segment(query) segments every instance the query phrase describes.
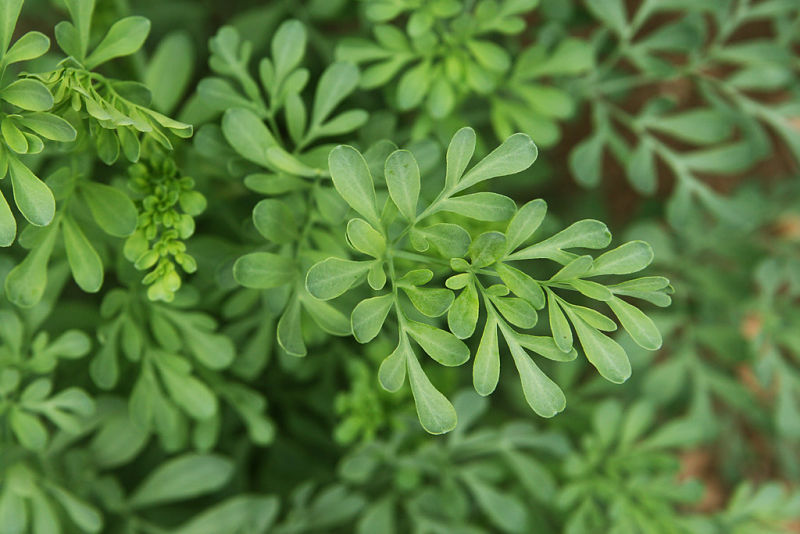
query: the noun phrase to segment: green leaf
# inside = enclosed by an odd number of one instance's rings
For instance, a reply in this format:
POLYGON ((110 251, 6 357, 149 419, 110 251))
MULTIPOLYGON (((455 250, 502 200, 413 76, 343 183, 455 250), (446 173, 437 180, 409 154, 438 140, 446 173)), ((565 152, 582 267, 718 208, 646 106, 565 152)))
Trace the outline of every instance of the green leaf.
POLYGON ((233 266, 233 274, 237 282, 245 287, 256 289, 265 289, 282 286, 293 281, 297 274, 293 258, 272 253, 262 252, 255 252, 240 257, 233 266))
POLYGON ((332 180, 337 191, 344 200, 356 211, 375 227, 381 227, 380 220, 377 210, 373 180, 365 159, 357 150, 350 146, 344 145, 339 145, 331 151, 328 161, 332 180))
POLYGON ((572 331, 554 293, 549 288, 545 288, 548 299, 548 316, 551 330, 555 343, 562 352, 570 352, 572 349, 573 338, 572 337, 572 331))
POLYGON ((531 108, 533 112, 540 114, 545 117, 560 119, 565 119, 571 116, 574 111, 574 103, 568 92, 566 92, 558 88, 531 83, 516 88, 517 92, 531 108))
POLYGON ((438 119, 448 116, 452 112, 456 102, 456 95, 452 84, 444 77, 439 77, 434 81, 429 93, 426 104, 429 112, 433 118, 438 119))
POLYGON ((65 2, 70 13, 71 18, 74 23, 74 28, 76 44, 76 50, 72 51, 65 50, 68 54, 73 55, 79 60, 83 60, 86 54, 89 42, 91 30, 91 19, 95 4, 95 0, 66 0, 65 2))
POLYGON ((14 408, 10 410, 9 423, 11 428, 22 446, 28 449, 36 451, 43 451, 46 445, 48 435, 45 427, 37 417, 26 412, 18 408, 14 408))
POLYGON ((577 144, 570 153, 569 158, 569 167, 575 178, 582 185, 588 187, 596 186, 599 182, 602 174, 603 152, 605 144, 605 140, 603 136, 599 135, 594 135, 577 144))
MULTIPOLYGON (((96 132, 95 142, 97 154, 101 161, 107 165, 113 165, 118 159, 120 152, 120 144, 117 135, 111 130, 103 128, 98 128, 96 132)), ((87 105, 87 109, 99 120, 110 120, 111 116, 104 112, 93 113, 97 110, 100 110, 99 106, 87 105)))
POLYGON ((339 224, 347 218, 350 208, 339 195, 333 187, 324 187, 316 188, 313 192, 315 203, 325 221, 335 224, 339 224))
POLYGON ((93 293, 98 291, 102 285, 104 274, 102 261, 89 240, 71 217, 65 217, 62 224, 63 236, 67 257, 73 277, 80 288, 87 292, 93 293))
POLYGON ((55 141, 64 142, 74 141, 76 137, 77 133, 73 126, 69 122, 58 116, 47 113, 35 113, 22 116, 18 119, 19 123, 45 138, 55 141))
POLYGON ((386 534, 398 534, 395 525, 396 521, 395 516, 395 505, 393 496, 388 496, 379 499, 369 504, 358 521, 354 534, 369 534, 379 532, 386 534))
POLYGON ((362 219, 356 218, 348 222, 346 233, 348 239, 353 248, 363 253, 376 258, 381 258, 386 250, 386 240, 383 235, 362 219))
POLYGON ((27 509, 25 500, 14 492, 8 489, 0 493, 0 520, 7 534, 25 534, 28 532, 27 527, 28 518, 27 517, 27 509))
POLYGON ((460 339, 465 339, 472 336, 477 324, 479 313, 479 301, 477 291, 473 283, 468 283, 449 308, 447 317, 449 329, 460 339))
POLYGON ((40 137, 36 135, 29 132, 25 132, 24 135, 28 144, 28 154, 37 154, 41 153, 44 149, 44 143, 40 137))
POLYGON ((515 451, 509 451, 507 455, 507 460, 512 471, 515 473, 516 477, 528 493, 535 499, 541 502, 550 502, 553 497, 558 491, 557 484, 554 476, 551 471, 536 459, 523 453, 515 451))
POLYGON ((13 303, 20 307, 29 308, 40 302, 47 286, 47 267, 55 242, 56 232, 52 229, 48 229, 42 239, 28 254, 25 259, 10 271, 5 280, 5 290, 7 298, 13 303))
POLYGON ((698 416, 694 416, 690 415, 670 420, 660 426, 647 437, 638 444, 638 448, 643 451, 659 449, 663 449, 683 447, 690 447, 701 443, 707 441, 709 432, 713 427, 709 428, 709 425, 698 416))
POLYGON ((354 261, 331 257, 318 263, 311 267, 306 276, 306 286, 310 294, 322 300, 328 300, 340 296, 356 284, 370 270, 371 262, 367 261, 354 261))
POLYGON ((52 390, 52 381, 46 378, 39 378, 27 385, 23 391, 19 399, 22 405, 38 402, 43 400, 49 396, 52 390))
POLYGON ((454 192, 462 191, 480 182, 497 177, 518 173, 530 167, 537 158, 538 150, 531 138, 527 134, 518 133, 511 136, 467 172, 456 184, 454 192))
POLYGON ((574 312, 584 320, 588 324, 592 327, 602 331, 607 331, 609 332, 617 330, 617 326, 615 322, 601 313, 593 309, 561 301, 560 304, 564 307, 574 312))
POLYGON ((55 485, 51 485, 47 488, 56 498, 65 510, 72 521, 84 531, 92 533, 100 532, 103 526, 103 518, 99 511, 84 501, 76 497, 71 493, 55 485))
MULTIPOLYGON (((70 22, 66 21, 62 21, 55 25, 54 30, 56 41, 64 53, 69 56, 80 59, 85 56, 86 46, 82 42, 76 27, 70 22)), ((88 42, 88 38, 85 40, 88 42)))
POLYGON ((615 294, 629 296, 646 300, 658 306, 665 307, 671 303, 671 299, 669 295, 672 291, 669 281, 663 277, 644 277, 623 282, 608 287, 615 294))
POLYGON ((684 165, 689 168, 698 172, 725 174, 741 172, 747 169, 761 157, 757 152, 754 145, 748 140, 743 140, 738 142, 687 152, 681 158, 684 165))
POLYGON ((375 260, 372 264, 367 276, 367 280, 370 287, 375 290, 380 290, 386 285, 386 274, 384 268, 384 262, 380 260, 375 260))
POLYGON ((590 363, 595 366, 602 376, 613 383, 623 383, 631 376, 631 366, 624 349, 612 339, 591 326, 568 306, 566 310, 570 317, 575 328, 583 350, 590 363))
POLYGON ((623 0, 585 0, 587 7, 596 18, 610 26, 618 35, 623 36, 627 35, 629 31, 626 9, 623 0))
POLYGON ((474 219, 484 221, 505 221, 512 217, 516 210, 516 205, 513 200, 506 196, 497 193, 489 192, 479 192, 450 198, 439 204, 438 208, 443 211, 456 213, 474 219))
MULTIPOLYGON (((450 223, 439 223, 423 228, 414 227, 412 230, 412 237, 419 236, 424 239, 425 244, 430 243, 438 250, 440 254, 447 258, 461 257, 466 254, 471 240, 469 233, 463 227, 450 223)), ((425 246, 422 250, 427 250, 427 246, 425 246)))
MULTIPOLYGON (((141 451, 148 441, 149 433, 130 419, 125 405, 121 404, 118 409, 108 414, 104 419, 99 429, 94 435, 89 445, 89 450, 92 455, 93 461, 103 468, 117 467, 128 463, 141 451)), ((109 406, 117 407, 117 403, 108 403, 109 406)))
POLYGON ((538 319, 536 311, 533 306, 523 299, 515 297, 491 297, 492 302, 503 317, 510 323, 517 327, 526 329, 531 328, 536 325, 538 319))
POLYGON ((423 285, 429 282, 433 277, 433 272, 429 269, 415 269, 408 272, 397 281, 397 285, 400 287, 410 287, 423 285))
POLYGON ((393 296, 389 294, 379 296, 370 298, 363 300, 356 305, 351 315, 351 326, 354 338, 360 343, 367 343, 376 337, 379 333, 394 302, 393 296))
POLYGON ((593 258, 587 254, 583 256, 579 256, 568 263, 550 278, 549 282, 557 282, 579 278, 587 273, 591 268, 593 264, 593 258))
MULTIPOLYGON (((449 277, 445 280, 445 284, 449 289, 458 290, 462 289, 472 281, 472 274, 467 272, 461 272, 461 273, 453 275, 449 277)), ((454 260, 460 262, 466 263, 463 259, 459 258, 454 260)))
POLYGON ((275 243, 280 244, 290 243, 294 241, 298 238, 298 226, 293 212, 286 203, 276 199, 263 199, 253 208, 253 221, 256 228, 263 237, 275 243))
POLYGON ((575 38, 567 38, 561 40, 549 57, 545 57, 545 52, 543 48, 538 46, 531 47, 521 54, 516 64, 515 75, 525 79, 534 79, 544 76, 573 75, 588 71, 594 64, 594 48, 589 42, 575 38))
POLYGON ((140 49, 144 43, 150 30, 150 20, 140 16, 131 16, 119 20, 112 25, 102 40, 86 60, 87 69, 92 69, 111 59, 132 54, 140 49))
POLYGON ((549 238, 518 251, 510 255, 509 259, 517 260, 543 258, 551 257, 555 251, 573 248, 584 248, 597 249, 607 247, 611 240, 611 234, 604 223, 596 220, 586 219, 573 224, 549 238))
POLYGON ((616 297, 608 301, 609 306, 617 317, 624 328, 638 345, 648 350, 658 350, 662 344, 662 338, 658 329, 651 319, 640 310, 634 306, 616 297))
POLYGON ((502 72, 508 70, 511 64, 511 58, 504 48, 490 41, 476 40, 468 40, 466 44, 469 50, 481 66, 493 71, 502 72))
POLYGON ((783 67, 772 64, 763 64, 741 69, 726 79, 726 83, 735 88, 740 90, 765 91, 775 91, 789 83, 791 83, 792 77, 791 71, 783 67))
POLYGON ((338 336, 348 336, 352 334, 351 324, 349 318, 330 303, 316 299, 306 293, 301 293, 300 298, 304 309, 321 329, 330 334, 338 336))
POLYGON ((219 409, 217 399, 213 392, 202 382, 189 374, 179 372, 170 365, 162 364, 159 367, 164 384, 172 399, 190 416, 199 420, 206 419, 215 415, 219 409))
POLYGON ((30 31, 21 36, 10 48, 4 57, 0 54, 3 64, 8 65, 37 58, 43 55, 49 49, 50 41, 46 35, 36 31, 30 31))
POLYGON ((500 365, 500 361, 497 330, 497 321, 496 316, 490 312, 485 324, 480 343, 476 352, 473 367, 473 384, 476 392, 483 396, 487 396, 495 390, 499 379, 500 365))
POLYGON ((613 296, 613 293, 605 286, 588 280, 574 279, 567 282, 570 286, 584 295, 595 300, 606 301, 610 300, 613 296))
POLYGON ((17 224, 14 216, 3 194, 0 191, 0 246, 7 247, 12 244, 16 236, 17 224))
POLYGON ((497 489, 481 480, 476 476, 465 477, 468 486, 475 497, 478 506, 492 523, 502 532, 521 532, 520 526, 528 524, 529 518, 526 507, 511 493, 497 489))
MULTIPOLYGON (((388 83, 406 64, 410 58, 397 56, 387 60, 378 62, 371 65, 365 69, 361 77, 360 87, 363 89, 374 89, 388 83)), ((388 52, 384 49, 379 48, 378 52, 383 55, 392 55, 388 52)), ((341 50, 341 47, 336 49, 341 50)))
POLYGON ((662 25, 654 31, 648 33, 645 38, 637 41, 636 48, 640 48, 649 53, 653 51, 689 52, 700 47, 704 44, 706 36, 702 24, 698 24, 698 20, 693 17, 686 17, 677 20, 675 23, 662 25))
POLYGON ((406 111, 418 106, 426 95, 431 82, 431 70, 429 61, 423 61, 406 71, 397 84, 397 98, 396 96, 397 107, 402 111, 406 111))
POLYGON ((237 108, 247 109, 252 112, 257 110, 253 104, 248 100, 240 95, 229 82, 220 78, 212 77, 201 79, 197 86, 196 92, 201 103, 212 110, 221 112, 227 110, 237 108))
POLYGON ((540 198, 527 203, 517 210, 515 214, 509 223, 506 230, 507 252, 513 251, 530 238, 539 227, 544 219, 547 208, 546 202, 540 198))
POLYGON ((188 499, 215 491, 226 484, 233 474, 234 468, 233 462, 219 455, 188 453, 181 456, 168 460, 149 473, 132 494, 129 500, 130 505, 135 509, 188 499))
POLYGON ((126 237, 134 233, 137 225, 138 212, 130 197, 123 192, 113 187, 95 182, 86 181, 81 183, 80 190, 83 198, 86 202, 95 221, 101 229, 110 235, 117 237, 126 237))
POLYGON ((564 362, 573 361, 577 356, 577 352, 574 348, 568 352, 564 352, 556 345, 555 341, 552 337, 542 336, 537 336, 519 333, 515 333, 514 338, 522 347, 554 361, 564 362))
POLYGON ((304 341, 302 329, 299 299, 293 298, 287 307, 279 320, 277 328, 277 339, 280 346, 289 354, 293 356, 303 357, 307 353, 304 341))
POLYGON ((23 2, 23 0, 5 0, 0 5, 0 57, 6 52, 13 35, 23 2))
POLYGON ((169 33, 161 41, 150 59, 145 72, 143 81, 151 92, 153 108, 165 113, 169 113, 174 109, 184 95, 194 72, 195 50, 191 36, 186 30, 177 30, 169 33))
POLYGON ((281 24, 273 36, 271 44, 271 53, 275 68, 275 76, 276 80, 283 80, 300 62, 304 56, 306 44, 306 33, 304 25, 300 21, 294 20, 288 20, 281 24))
POLYGON ((463 364, 469 359, 470 353, 466 344, 451 333, 431 326, 424 323, 413 321, 407 321, 405 324, 406 330, 427 354, 439 363, 446 366, 457 366, 463 364))
POLYGON ((528 404, 539 416, 549 418, 564 410, 566 406, 566 399, 560 387, 543 373, 515 339, 504 330, 504 335, 515 363, 521 382, 524 396, 528 404))
POLYGON ((733 132, 733 123, 722 112, 711 109, 697 109, 666 116, 653 117, 645 123, 648 127, 672 136, 684 141, 697 144, 711 144, 720 142, 729 138, 733 132))
POLYGON ((409 380, 416 407, 418 417, 423 428, 431 434, 442 434, 453 430, 457 424, 457 415, 453 406, 447 398, 433 386, 429 379, 422 369, 417 359, 411 351, 405 351, 409 380))
POLYGON ((40 81, 29 78, 23 78, 12 82, 0 91, 0 98, 22 109, 30 111, 45 111, 53 107, 54 101, 52 96, 46 86, 40 81))
POLYGON ((366 111, 359 109, 354 109, 345 111, 317 127, 314 131, 314 137, 324 137, 341 135, 352 131, 362 126, 367 122, 369 115, 366 111))
MULTIPOLYGON (((33 530, 37 534, 59 534, 60 530, 60 521, 52 504, 42 493, 36 493, 31 496, 30 502, 31 506, 33 530)), ((0 522, 6 524, 1 514, 0 516, 0 522)))
POLYGON ((495 269, 498 275, 511 292, 531 303, 536 309, 540 309, 544 307, 545 301, 544 293, 538 282, 525 273, 515 268, 502 263, 495 264, 495 269))
POLYGON ((614 274, 628 274, 640 271, 646 267, 652 262, 654 255, 652 248, 649 244, 643 241, 631 241, 605 253, 595 259, 592 267, 589 276, 594 276, 614 274))
POLYGON ((410 221, 415 221, 420 188, 420 172, 416 160, 411 152, 404 150, 399 150, 392 153, 385 162, 385 177, 390 196, 401 213, 410 221))
POLYGON ((5 116, 0 123, 0 134, 1 132, 7 147, 19 154, 26 154, 29 150, 29 146, 28 139, 16 125, 14 119, 5 116))
POLYGON ((406 334, 401 332, 399 341, 397 346, 393 352, 383 360, 380 366, 378 376, 382 387, 388 391, 395 392, 401 388, 405 380, 407 362, 410 358, 416 361, 416 357, 411 347, 410 343, 406 334))
POLYGON ((271 166, 278 170, 290 175, 309 177, 316 177, 322 174, 320 170, 310 167, 282 148, 278 146, 272 146, 266 149, 266 157, 271 166))
POLYGON ((348 62, 336 62, 326 68, 320 77, 316 90, 311 121, 312 128, 322 123, 339 104, 346 97, 355 90, 359 82, 359 73, 356 66, 348 62))
POLYGON ((291 93, 286 96, 285 109, 285 114, 287 126, 290 136, 295 144, 300 144, 303 140, 307 123, 307 113, 305 104, 300 96, 295 93, 291 93))
POLYGON ((776 404, 775 417, 775 423, 780 435, 795 438, 800 436, 800 411, 797 406, 797 394, 792 392, 789 388, 781 388, 778 397, 776 404))
POLYGON ((499 232, 494 231, 492 232, 486 232, 478 236, 472 243, 469 248, 469 254, 473 268, 482 268, 493 264, 497 261, 504 255, 506 248, 506 240, 505 235, 499 232))
POLYGON ((226 368, 233 360, 235 356, 235 347, 229 338, 224 335, 212 332, 210 327, 199 321, 199 325, 185 320, 181 326, 187 347, 194 355, 200 363, 211 369, 217 370, 226 368))
POLYGON ((446 170, 445 189, 450 189, 456 184, 463 174, 471 159, 474 153, 476 142, 476 135, 474 130, 469 127, 465 127, 458 130, 453 136, 448 147, 446 157, 446 170))
POLYGON ((303 190, 307 188, 307 184, 300 178, 283 174, 277 174, 256 173, 245 176, 244 183, 246 187, 258 193, 270 195, 279 195, 291 192, 303 190))
POLYGON ((229 498, 221 503, 206 509, 173 531, 174 534, 209 534, 253 532, 267 532, 273 523, 278 513, 279 503, 277 497, 270 496, 266 497, 246 495, 240 495, 229 498))
MULTIPOLYGON (((310 75, 308 69, 300 68, 293 71, 286 79, 282 85, 281 92, 277 98, 293 93, 298 95, 305 87, 308 81, 310 75)), ((265 57, 259 64, 259 72, 261 76, 262 82, 268 88, 273 82, 271 81, 272 73, 268 72, 271 66, 265 57)))
POLYGON ((447 312, 453 302, 454 298, 452 291, 442 288, 421 288, 413 286, 403 287, 403 289, 411 301, 415 308, 428 317, 438 317, 447 312))
POLYGON ((275 139, 264 124, 262 120, 251 111, 243 108, 233 108, 227 110, 223 116, 221 126, 224 137, 235 151, 242 157, 263 167, 272 168, 267 156, 267 149, 276 144, 275 139))
POLYGON ((636 190, 640 193, 647 195, 651 195, 656 192, 657 182, 657 172, 653 150, 647 141, 641 140, 631 155, 626 168, 628 179, 636 190))
POLYGON ((629 446, 642 437, 654 421, 655 412, 653 406, 648 401, 640 401, 635 404, 627 411, 625 419, 620 432, 619 441, 621 445, 629 446))
POLYGON ((68 330, 51 342, 47 350, 60 357, 72 359, 79 358, 86 355, 90 351, 91 345, 91 341, 85 333, 75 330, 68 330))

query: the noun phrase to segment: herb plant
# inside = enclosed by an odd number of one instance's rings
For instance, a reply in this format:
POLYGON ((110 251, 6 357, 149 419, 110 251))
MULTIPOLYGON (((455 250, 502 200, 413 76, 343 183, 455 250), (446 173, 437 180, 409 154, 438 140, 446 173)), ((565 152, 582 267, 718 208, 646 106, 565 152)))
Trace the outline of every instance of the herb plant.
POLYGON ((793 0, 432 0, 168 3, 152 0, 3 0, 0 4, 0 454, 0 534, 120 533, 135 534, 651 533, 750 534, 798 532, 800 513, 800 188, 796 185, 800 148, 797 39, 800 10, 793 0))

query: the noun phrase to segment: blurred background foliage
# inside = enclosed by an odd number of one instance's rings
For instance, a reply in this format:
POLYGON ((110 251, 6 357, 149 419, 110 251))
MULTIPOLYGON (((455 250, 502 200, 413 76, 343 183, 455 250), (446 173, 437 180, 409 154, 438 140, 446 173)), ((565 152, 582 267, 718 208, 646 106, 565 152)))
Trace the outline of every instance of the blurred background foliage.
MULTIPOLYGON (((46 291, 33 307, 19 308, 4 299, 0 309, 0 534, 31 532, 218 533, 639 533, 755 534, 800 532, 800 56, 800 8, 795 0, 314 0, 308 1, 98 0, 93 25, 99 35, 123 16, 142 15, 153 25, 143 50, 101 68, 111 78, 143 81, 153 92, 152 108, 194 126, 194 139, 176 141, 173 156, 156 155, 138 164, 87 162, 91 179, 120 185, 155 167, 175 189, 203 194, 156 209, 197 220, 195 231, 164 238, 186 244, 186 256, 173 256, 186 272, 180 291, 163 275, 150 295, 138 270, 152 268, 124 261, 155 245, 113 242, 94 228, 86 230, 108 268, 102 292, 88 296, 72 281, 62 252, 47 265, 46 291), (491 404, 471 391, 469 375, 430 370, 431 379, 454 401, 460 426, 445 436, 429 436, 419 427, 409 391, 387 394, 376 380, 379 363, 395 346, 385 335, 364 346, 304 324, 307 358, 292 358, 275 343, 275 295, 238 287, 230 272, 235 258, 259 245, 249 214, 260 196, 242 186, 243 167, 216 127, 225 106, 209 83, 209 41, 223 25, 233 27, 256 60, 269 55, 274 32, 287 18, 302 21, 309 37, 304 63, 314 81, 336 59, 358 64, 361 83, 345 102, 370 113, 363 125, 340 139, 366 149, 381 138, 412 149, 426 179, 443 167, 444 151, 453 132, 466 124, 478 131, 478 152, 483 155, 514 131, 528 132, 540 148, 533 167, 492 185, 520 203, 543 197, 551 207, 544 226, 554 230, 582 217, 605 220, 616 237, 649 241, 656 253, 648 274, 668 276, 675 290, 670 307, 648 310, 663 334, 664 346, 654 353, 638 348, 623 331, 615 338, 630 355, 634 374, 623 386, 602 381, 584 360, 544 368, 569 395, 567 411, 552 419, 537 418, 527 409, 518 382, 504 373, 491 404)), ((27 0, 13 38, 34 29, 52 37, 51 52, 25 65, 28 72, 45 72, 57 64, 52 28, 68 15, 59 0, 27 0)), ((0 251, 3 279, 26 254, 17 246, 0 251)), ((56 150, 26 159, 34 169, 51 170, 56 150)), ((149 191, 143 184, 131 194, 140 213, 149 191)), ((22 232, 18 240, 28 249, 34 239, 22 232)))

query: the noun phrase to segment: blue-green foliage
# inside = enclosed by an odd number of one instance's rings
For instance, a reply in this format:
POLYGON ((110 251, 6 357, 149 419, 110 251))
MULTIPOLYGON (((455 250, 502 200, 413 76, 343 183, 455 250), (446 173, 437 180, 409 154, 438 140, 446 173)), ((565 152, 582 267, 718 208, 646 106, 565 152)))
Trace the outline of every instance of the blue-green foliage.
POLYGON ((800 11, 795 0, 310 0, 306 2, 164 2, 160 0, 1 0, 0 5, 0 305, 0 534, 403 534, 783 534, 795 531, 800 513, 800 234, 798 48, 800 11))

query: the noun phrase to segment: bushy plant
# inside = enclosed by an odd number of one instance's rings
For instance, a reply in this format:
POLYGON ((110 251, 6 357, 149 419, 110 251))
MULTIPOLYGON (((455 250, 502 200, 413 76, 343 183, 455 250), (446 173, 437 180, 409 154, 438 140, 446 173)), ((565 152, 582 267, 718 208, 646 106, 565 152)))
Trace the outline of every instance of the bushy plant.
POLYGON ((794 0, 362 0, 204 3, 145 0, 3 0, 0 4, 0 180, 0 361, 0 534, 118 533, 239 534, 720 533, 792 533, 800 527, 800 237, 798 35, 800 8, 794 0))

